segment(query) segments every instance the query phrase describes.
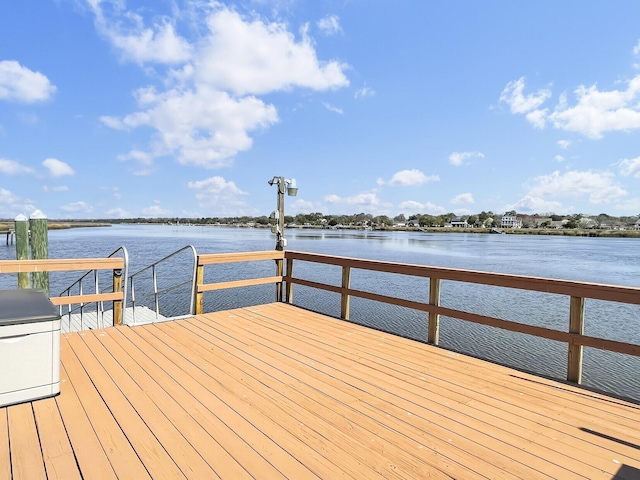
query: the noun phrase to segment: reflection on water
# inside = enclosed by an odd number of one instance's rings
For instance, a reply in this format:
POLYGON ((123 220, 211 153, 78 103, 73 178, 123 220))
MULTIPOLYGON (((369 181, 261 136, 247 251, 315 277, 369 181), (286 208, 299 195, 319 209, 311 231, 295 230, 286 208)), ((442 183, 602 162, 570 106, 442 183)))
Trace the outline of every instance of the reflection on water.
MULTIPOLYGON (((286 231, 289 249, 344 256, 446 267, 635 286, 640 282, 640 240, 629 239, 405 232, 386 232, 294 229, 286 231)), ((121 225, 105 228, 74 229, 49 232, 50 258, 103 257, 123 245, 129 250, 132 273, 190 243, 201 253, 273 250, 274 238, 268 229, 228 228, 200 226, 134 226, 121 225)), ((566 345, 448 318, 442 318, 441 343, 444 347, 560 379, 566 376, 566 345)), ((563 296, 443 281, 441 301, 444 306, 484 315, 568 331, 569 299, 563 296)), ((640 399, 640 359, 585 348, 584 384, 640 399)), ((351 305, 351 321, 426 341, 428 314, 353 297, 351 305)), ((586 300, 586 334, 640 344, 640 306, 586 300)), ((428 301, 429 279, 352 270, 352 288, 424 302, 428 301)), ((274 292, 270 285, 205 293, 205 309, 229 308, 274 301, 274 292)), ((340 316, 340 295, 295 286, 295 304, 334 316, 340 316)), ((341 285, 341 268, 296 262, 295 276, 333 285, 341 285)), ((206 269, 207 281, 232 280, 240 264, 206 269)), ((51 291, 56 294, 79 275, 51 273, 51 291)), ((241 268, 249 276, 271 276, 273 264, 265 262, 241 268)), ((16 275, 0 275, 0 288, 14 288, 17 283, 16 275)), ((188 300, 188 295, 181 292, 164 301, 173 308, 188 300)), ((1 244, 0 259, 15 259, 15 247, 1 244)))

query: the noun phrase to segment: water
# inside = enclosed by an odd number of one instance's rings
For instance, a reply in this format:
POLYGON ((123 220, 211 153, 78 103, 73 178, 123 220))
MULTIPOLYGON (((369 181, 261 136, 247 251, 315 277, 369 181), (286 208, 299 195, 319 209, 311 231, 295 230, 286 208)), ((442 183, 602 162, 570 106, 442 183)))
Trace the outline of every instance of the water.
MULTIPOLYGON (((380 232, 313 230, 287 230, 288 249, 294 250, 426 265, 634 286, 640 284, 639 239, 402 232, 380 232)), ((200 254, 274 249, 275 237, 266 229, 231 228, 198 226, 118 225, 113 227, 60 230, 49 232, 50 258, 103 257, 124 245, 130 254, 130 274, 187 245, 192 244, 200 254)), ((559 379, 566 378, 567 348, 565 344, 442 317, 440 343, 447 348, 559 379)), ((442 281, 441 302, 443 306, 508 320, 568 331, 569 299, 564 296, 442 281)), ((586 348, 583 379, 584 385, 640 400, 640 359, 586 348)), ((640 344, 640 306, 587 300, 585 334, 640 344)), ((350 320, 424 341, 427 334, 427 314, 352 297, 350 320)), ((351 288, 428 303, 429 281, 425 279, 353 270, 351 288)), ((205 311, 273 301, 274 291, 272 285, 205 293, 205 311)), ((340 312, 340 295, 294 286, 295 304, 335 316, 340 312)), ((205 282, 231 280, 245 276, 273 276, 273 263, 263 262, 259 264, 207 267, 205 282)), ((295 262, 295 276, 336 286, 341 282, 341 268, 295 262)), ((160 286, 188 280, 192 266, 187 252, 159 272, 160 286), (179 264, 184 266, 177 274, 173 267, 179 264)), ((166 296, 161 305, 163 313, 177 315, 188 311, 189 290, 188 285, 166 296)), ((78 277, 77 273, 51 273, 51 293, 56 294, 78 277)), ((11 275, 0 275, 0 288, 14 288, 18 281, 11 275)), ((15 248, 0 246, 0 259, 15 259, 15 248)), ((149 291, 150 278, 135 285, 138 292, 149 291)), ((152 307, 152 298, 147 296, 146 303, 152 307)))

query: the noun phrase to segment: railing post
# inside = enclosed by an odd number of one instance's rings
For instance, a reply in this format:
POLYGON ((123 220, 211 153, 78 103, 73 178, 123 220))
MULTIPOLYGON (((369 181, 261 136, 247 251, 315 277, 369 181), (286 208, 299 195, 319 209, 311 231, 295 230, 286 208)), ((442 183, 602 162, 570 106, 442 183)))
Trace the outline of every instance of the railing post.
POLYGON ((346 292, 350 287, 350 272, 351 268, 348 266, 342 266, 342 283, 341 306, 341 318, 345 320, 349 320, 350 312, 350 295, 346 292))
MULTIPOLYGON (((281 281, 276 283, 276 302, 283 302, 283 282, 281 281)), ((283 274, 283 258, 275 259, 276 265, 276 276, 281 277, 283 274)))
MULTIPOLYGON (((28 220, 25 215, 20 214, 15 219, 14 224, 16 239, 16 260, 29 260, 29 231, 28 220)), ((22 272, 23 273, 18 273, 18 287, 21 289, 26 289, 30 288, 30 274, 22 272)))
MULTIPOLYGON (((567 381, 581 384, 583 358, 583 345, 572 342, 568 346, 568 358, 567 381)), ((569 332, 575 334, 584 335, 585 300, 583 297, 578 297, 572 296, 570 300, 570 319, 569 332)))
MULTIPOLYGON (((288 304, 293 304, 293 282, 289 281, 286 284, 286 300, 288 304)), ((288 277, 293 278, 293 259, 288 258, 286 264, 287 266, 286 271, 288 277)))
MULTIPOLYGON (((32 259, 48 259, 48 226, 47 217, 39 210, 37 210, 30 215, 29 224, 31 232, 31 255, 32 259)), ((49 296, 49 272, 35 272, 33 275, 33 288, 44 290, 49 296)))
MULTIPOLYGON (((123 321, 123 313, 122 300, 113 300, 113 325, 122 325, 123 321)), ((113 293, 122 291, 123 282, 122 269, 113 269, 113 293)))
POLYGON ((204 265, 200 265, 198 258, 198 264, 196 273, 195 306, 195 314, 203 314, 203 292, 199 292, 199 287, 204 284, 204 265))
MULTIPOLYGON (((429 312, 428 331, 428 343, 438 346, 439 340, 440 314, 433 312, 429 312)), ((429 284, 429 305, 438 307, 440 304, 440 291, 441 279, 431 277, 429 284)))

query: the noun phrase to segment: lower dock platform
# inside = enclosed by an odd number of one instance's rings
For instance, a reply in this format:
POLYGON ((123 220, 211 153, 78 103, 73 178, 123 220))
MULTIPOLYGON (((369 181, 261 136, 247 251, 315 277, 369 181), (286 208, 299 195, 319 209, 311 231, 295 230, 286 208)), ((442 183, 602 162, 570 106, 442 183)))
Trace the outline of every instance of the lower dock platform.
POLYGON ((0 409, 0 479, 136 478, 307 479, 376 479, 640 479, 640 406, 632 403, 318 314, 283 303, 273 303, 135 327, 117 327, 62 334, 60 396, 0 409))

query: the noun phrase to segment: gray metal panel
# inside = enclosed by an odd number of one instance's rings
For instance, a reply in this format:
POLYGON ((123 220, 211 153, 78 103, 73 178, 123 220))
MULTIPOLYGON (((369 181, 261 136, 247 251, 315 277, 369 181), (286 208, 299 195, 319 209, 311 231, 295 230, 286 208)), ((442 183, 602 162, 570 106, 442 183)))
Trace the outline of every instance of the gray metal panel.
POLYGON ((40 322, 60 320, 58 309, 52 303, 43 291, 31 289, 17 289, 13 290, 0 290, 0 326, 40 322))

